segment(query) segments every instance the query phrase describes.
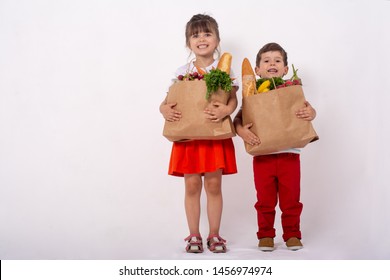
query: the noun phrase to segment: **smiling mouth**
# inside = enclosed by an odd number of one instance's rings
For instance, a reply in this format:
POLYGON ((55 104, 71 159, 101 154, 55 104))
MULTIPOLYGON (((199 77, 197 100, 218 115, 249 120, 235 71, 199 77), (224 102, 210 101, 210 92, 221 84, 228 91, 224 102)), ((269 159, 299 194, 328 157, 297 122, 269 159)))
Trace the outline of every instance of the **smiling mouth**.
POLYGON ((208 47, 208 45, 204 44, 200 45, 198 45, 197 48, 202 49, 204 49, 208 47))
POLYGON ((279 70, 273 68, 266 71, 269 73, 277 73, 278 71, 279 70))

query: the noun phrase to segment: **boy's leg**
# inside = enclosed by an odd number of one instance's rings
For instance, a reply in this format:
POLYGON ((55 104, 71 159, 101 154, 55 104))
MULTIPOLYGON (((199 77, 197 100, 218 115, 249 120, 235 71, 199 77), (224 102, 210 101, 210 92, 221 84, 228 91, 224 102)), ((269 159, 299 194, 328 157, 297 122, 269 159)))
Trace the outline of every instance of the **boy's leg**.
POLYGON ((274 226, 275 216, 275 208, 277 204, 277 183, 275 179, 276 163, 274 155, 266 155, 262 156, 257 156, 253 158, 253 165, 254 179, 257 195, 257 201, 255 205, 255 208, 257 212, 258 228, 257 237, 260 239, 266 237, 275 237, 275 230, 274 226))
POLYGON ((283 230, 283 238, 286 242, 289 238, 294 237, 301 239, 300 222, 300 216, 304 205, 300 201, 300 154, 285 153, 279 155, 278 167, 279 189, 279 204, 282 214, 281 219, 283 230))

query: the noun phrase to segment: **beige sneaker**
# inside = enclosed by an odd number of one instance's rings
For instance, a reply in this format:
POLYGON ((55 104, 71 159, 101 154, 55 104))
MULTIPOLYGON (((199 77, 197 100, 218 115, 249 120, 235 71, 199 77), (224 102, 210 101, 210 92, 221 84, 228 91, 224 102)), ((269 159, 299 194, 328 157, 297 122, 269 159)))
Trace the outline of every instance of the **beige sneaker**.
POLYGON ((299 239, 295 237, 291 237, 293 238, 289 238, 286 242, 286 245, 289 250, 291 250, 295 251, 303 248, 303 245, 299 239))
POLYGON ((273 251, 274 249, 274 239, 269 237, 264 237, 266 238, 261 238, 259 241, 258 246, 261 251, 273 251))

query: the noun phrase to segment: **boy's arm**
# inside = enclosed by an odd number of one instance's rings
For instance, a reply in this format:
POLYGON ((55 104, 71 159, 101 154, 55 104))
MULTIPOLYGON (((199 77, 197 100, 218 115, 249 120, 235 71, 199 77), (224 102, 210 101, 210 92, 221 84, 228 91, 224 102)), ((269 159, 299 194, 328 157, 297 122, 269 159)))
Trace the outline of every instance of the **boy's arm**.
POLYGON ((261 142, 259 138, 252 132, 251 133, 250 128, 253 124, 251 123, 244 126, 243 127, 242 118, 242 109, 240 108, 233 121, 237 134, 247 143, 251 145, 259 145, 261 142))
POLYGON ((306 102, 305 100, 304 107, 300 109, 296 112, 296 116, 301 119, 308 121, 311 121, 315 119, 316 115, 316 111, 307 100, 306 102))
POLYGON ((243 128, 242 121, 242 109, 241 107, 234 118, 233 123, 235 127, 237 134, 241 137, 242 137, 241 134, 243 128))
POLYGON ((236 110, 238 103, 236 92, 238 91, 238 87, 237 86, 233 86, 232 91, 231 89, 230 96, 228 102, 226 106, 227 106, 226 116, 230 115, 236 110))

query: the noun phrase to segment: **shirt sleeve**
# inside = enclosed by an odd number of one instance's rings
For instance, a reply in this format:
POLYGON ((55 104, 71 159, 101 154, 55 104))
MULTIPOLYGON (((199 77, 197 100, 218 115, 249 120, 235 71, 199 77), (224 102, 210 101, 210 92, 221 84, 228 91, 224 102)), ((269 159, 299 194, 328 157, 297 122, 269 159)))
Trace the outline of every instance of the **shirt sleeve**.
POLYGON ((230 75, 230 76, 233 80, 232 85, 238 87, 239 87, 239 85, 237 77, 235 75, 233 70, 231 68, 230 75))

